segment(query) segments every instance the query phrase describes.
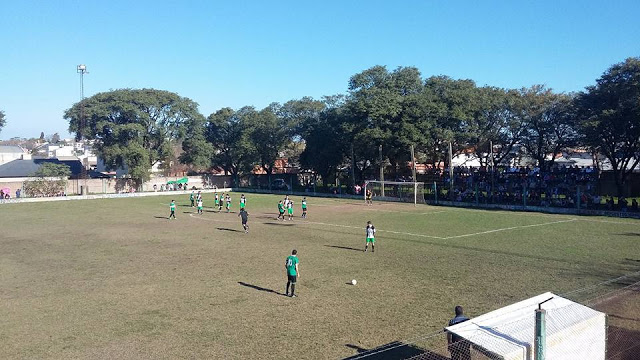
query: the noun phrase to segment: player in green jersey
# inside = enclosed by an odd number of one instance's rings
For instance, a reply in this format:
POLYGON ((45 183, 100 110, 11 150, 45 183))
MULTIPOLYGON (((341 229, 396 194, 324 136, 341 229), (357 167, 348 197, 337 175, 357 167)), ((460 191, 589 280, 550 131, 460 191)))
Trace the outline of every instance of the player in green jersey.
POLYGON ((174 218, 172 219, 176 219, 175 212, 176 207, 175 202, 175 200, 171 200, 170 207, 170 214, 169 219, 174 218))
POLYGON ((214 198, 214 208, 217 208, 219 205, 219 196, 216 191, 214 198))
POLYGON ((297 280, 300 276, 299 269, 299 260, 297 256, 297 250, 294 249, 291 255, 287 257, 285 264, 285 268, 287 272, 287 277, 288 279, 286 287, 286 296, 296 297, 295 292, 295 288, 297 280), (291 293, 289 296, 289 290, 291 287, 291 293))
POLYGON ((218 208, 218 212, 221 212, 223 204, 225 198, 225 194, 223 193, 220 197, 219 205, 218 208))
POLYGON ((284 222, 285 218, 285 212, 283 202, 281 199, 278 204, 278 208, 279 214, 277 218, 278 220, 282 219, 284 222))
POLYGON ((304 197, 302 201, 302 218, 306 218, 307 212, 307 204, 306 197, 304 197))
POLYGON ((195 207, 195 195, 193 190, 192 193, 191 192, 190 197, 191 207, 195 207))

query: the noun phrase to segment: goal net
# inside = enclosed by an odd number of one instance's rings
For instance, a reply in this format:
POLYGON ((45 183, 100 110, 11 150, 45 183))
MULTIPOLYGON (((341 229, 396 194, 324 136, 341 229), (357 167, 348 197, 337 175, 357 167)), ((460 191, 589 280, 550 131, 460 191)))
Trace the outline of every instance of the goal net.
POLYGON ((424 183, 420 182, 408 182, 378 181, 368 181, 365 183, 364 194, 365 202, 367 199, 367 192, 371 191, 373 201, 391 201, 404 202, 418 204, 425 204, 424 191, 424 183))

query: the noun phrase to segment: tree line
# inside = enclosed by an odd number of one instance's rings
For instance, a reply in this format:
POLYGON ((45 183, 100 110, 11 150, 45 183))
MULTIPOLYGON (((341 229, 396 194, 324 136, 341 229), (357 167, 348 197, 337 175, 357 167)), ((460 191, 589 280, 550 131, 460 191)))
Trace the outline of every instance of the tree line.
POLYGON ((519 89, 479 86, 472 80, 451 78, 447 76, 432 76, 425 79, 416 67, 399 67, 391 71, 383 66, 375 66, 350 77, 347 93, 314 99, 309 97, 271 104, 263 109, 247 106, 235 110, 227 107, 218 110, 206 117, 199 113, 196 102, 171 92, 151 89, 123 89, 97 94, 73 105, 64 115, 69 122, 69 130, 79 137, 96 140, 96 149, 109 168, 127 167, 132 178, 140 181, 148 179, 151 166, 170 158, 173 144, 182 144, 179 161, 201 171, 216 167, 234 176, 248 173, 257 166, 272 174, 277 159, 283 156, 301 168, 314 171, 327 185, 348 168, 353 173, 354 181, 360 181, 374 175, 382 159, 392 176, 403 170, 411 159, 408 150, 412 144, 415 148, 417 161, 434 167, 447 166, 447 150, 450 142, 454 153, 473 151, 483 165, 505 162, 515 149, 524 149, 544 172, 553 166, 555 154, 569 148, 580 148, 605 156, 611 164, 619 191, 640 159, 640 58, 636 57, 614 65, 605 71, 595 84, 578 93, 557 93, 541 84, 519 89))

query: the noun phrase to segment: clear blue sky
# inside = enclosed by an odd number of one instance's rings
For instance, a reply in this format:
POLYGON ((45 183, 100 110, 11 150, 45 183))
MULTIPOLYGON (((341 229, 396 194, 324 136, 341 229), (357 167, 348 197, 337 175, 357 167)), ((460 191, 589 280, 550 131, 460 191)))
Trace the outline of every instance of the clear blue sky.
POLYGON ((640 0, 594 1, 545 0, 541 1, 348 1, 22 1, 0 0, 0 109, 5 111, 8 123, 0 134, 0 138, 39 136, 40 132, 68 134, 63 112, 80 99, 80 82, 75 65, 86 64, 90 73, 85 76, 85 95, 122 88, 154 88, 172 91, 196 101, 205 117, 221 107, 263 106, 305 96, 317 97, 346 92, 348 80, 351 75, 378 64, 393 69, 399 66, 417 66, 425 77, 442 74, 457 78, 471 78, 479 84, 516 88, 542 83, 558 91, 578 91, 591 84, 610 66, 632 56, 640 56, 640 0))

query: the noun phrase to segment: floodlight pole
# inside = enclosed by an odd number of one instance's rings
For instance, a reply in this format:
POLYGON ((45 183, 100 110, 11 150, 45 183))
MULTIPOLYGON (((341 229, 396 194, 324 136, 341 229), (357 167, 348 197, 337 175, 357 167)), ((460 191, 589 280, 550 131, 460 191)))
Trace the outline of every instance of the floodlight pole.
POLYGON ((411 153, 412 171, 414 186, 414 206, 417 206, 417 183, 416 168, 415 159, 414 146, 412 143, 411 148, 411 153))
MULTIPOLYGON (((88 73, 87 70, 86 65, 82 64, 77 65, 77 71, 80 75, 81 103, 80 101, 80 120, 79 133, 80 137, 79 140, 83 140, 82 131, 83 133, 85 125, 84 106, 84 81, 83 83, 84 74, 88 73)), ((84 185, 81 192, 81 195, 88 194, 87 183, 87 174, 86 167, 84 163, 82 163, 81 178, 83 179, 84 185)), ((88 166, 88 157, 84 157, 87 161, 88 166)), ((84 142, 82 146, 85 146, 84 142)))
POLYGON ((453 197, 454 177, 453 179, 454 173, 453 169, 452 156, 452 144, 453 143, 449 142, 449 154, 448 152, 449 158, 449 168, 450 184, 449 197, 449 201, 453 201, 453 197))
POLYGON ((383 146, 379 144, 380 167, 380 171, 381 191, 381 196, 383 197, 385 196, 384 181, 384 166, 382 150, 383 150, 383 146))
POLYGON ((493 203, 494 189, 494 178, 495 166, 494 161, 493 144, 491 140, 490 142, 490 146, 491 164, 491 200, 493 203))

